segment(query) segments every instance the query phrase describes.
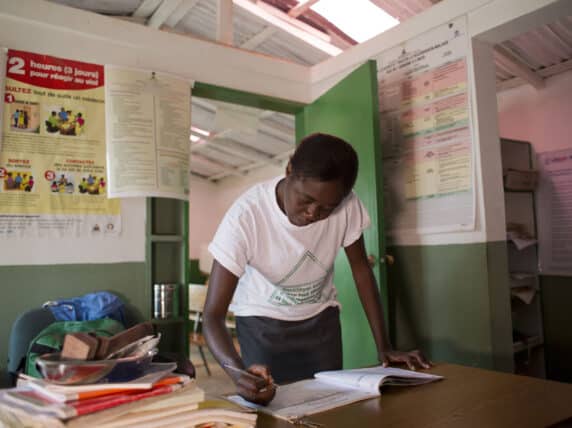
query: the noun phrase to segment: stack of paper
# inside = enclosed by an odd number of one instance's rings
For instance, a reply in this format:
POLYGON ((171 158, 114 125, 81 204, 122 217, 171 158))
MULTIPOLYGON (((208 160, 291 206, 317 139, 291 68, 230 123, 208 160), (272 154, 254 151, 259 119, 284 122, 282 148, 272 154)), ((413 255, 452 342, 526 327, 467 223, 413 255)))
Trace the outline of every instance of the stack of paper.
POLYGON ((100 383, 81 385, 59 385, 51 383, 45 380, 23 375, 19 378, 17 387, 0 391, 0 410, 4 411, 8 408, 15 409, 17 413, 33 416, 51 417, 63 421, 133 402, 174 392, 191 383, 191 379, 185 375, 171 374, 176 367, 176 363, 152 363, 144 376, 129 382, 119 383, 100 383))
POLYGON ((536 288, 537 286, 537 276, 535 273, 527 272, 510 272, 510 284, 511 288, 521 287, 525 287, 536 288))
POLYGON ((511 231, 507 231, 507 240, 513 243, 519 251, 523 250, 537 243, 537 240, 527 234, 522 234, 517 232, 511 231))
POLYGON ((537 292, 538 285, 537 284, 537 275, 529 272, 511 272, 510 275, 511 296, 519 299, 526 304, 530 304, 533 300, 537 292))
MULTIPOLYGON (((232 407, 204 406, 204 392, 186 375, 172 374, 172 366, 167 374, 156 368, 155 372, 129 382, 67 386, 51 384, 43 380, 25 376, 19 380, 17 387, 0 391, 0 426, 53 427, 71 427, 80 428, 95 427, 102 428, 125 427, 191 427, 203 423, 217 423, 233 425, 240 427, 254 427, 257 414, 243 411, 236 406, 232 407)), ((165 363, 157 365, 165 367, 165 363)))

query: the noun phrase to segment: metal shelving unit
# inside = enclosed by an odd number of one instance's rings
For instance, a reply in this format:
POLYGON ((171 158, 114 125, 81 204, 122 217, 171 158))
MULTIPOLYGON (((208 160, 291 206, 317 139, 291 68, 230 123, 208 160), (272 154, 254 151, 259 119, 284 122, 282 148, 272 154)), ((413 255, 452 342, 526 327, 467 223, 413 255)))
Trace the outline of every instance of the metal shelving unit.
MULTIPOLYGON (((511 309, 513 329, 513 349, 516 373, 538 377, 545 377, 543 326, 541 296, 538 268, 538 252, 535 199, 534 190, 515 190, 504 188, 505 208, 507 227, 507 248, 508 253, 509 281, 511 289, 511 309)), ((522 170, 533 170, 532 146, 529 142, 501 139, 503 172, 509 169, 522 170)))

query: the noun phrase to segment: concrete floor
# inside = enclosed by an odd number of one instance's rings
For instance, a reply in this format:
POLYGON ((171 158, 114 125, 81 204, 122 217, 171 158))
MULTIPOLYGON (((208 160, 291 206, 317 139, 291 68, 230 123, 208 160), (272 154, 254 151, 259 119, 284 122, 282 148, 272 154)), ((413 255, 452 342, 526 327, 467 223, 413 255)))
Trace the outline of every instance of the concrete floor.
POLYGON ((203 348, 208 366, 211 372, 210 377, 207 373, 201 357, 196 346, 191 346, 190 353, 190 359, 195 367, 196 375, 196 381, 198 386, 203 389, 208 397, 213 398, 232 393, 236 391, 234 384, 224 370, 220 366, 206 347, 203 348))

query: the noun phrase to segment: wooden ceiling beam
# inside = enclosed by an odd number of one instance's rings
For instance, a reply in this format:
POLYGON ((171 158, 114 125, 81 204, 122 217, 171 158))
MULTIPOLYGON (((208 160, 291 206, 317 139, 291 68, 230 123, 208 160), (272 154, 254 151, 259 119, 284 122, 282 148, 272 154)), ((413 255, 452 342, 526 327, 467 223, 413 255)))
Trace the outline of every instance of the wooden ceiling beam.
POLYGON ((309 0, 304 3, 299 4, 296 6, 289 10, 287 14, 291 17, 296 18, 304 13, 320 0, 309 0))
POLYGON ((162 0, 143 0, 143 1, 131 16, 136 17, 140 17, 147 18, 152 15, 159 5, 161 4, 162 0))
MULTIPOLYGON (((537 71, 537 74, 546 79, 559 74, 572 70, 572 59, 549 67, 547 67, 537 71)), ((497 91, 502 91, 510 89, 527 84, 528 83, 519 77, 515 77, 510 79, 504 80, 497 84, 497 91)))
POLYGON ((401 7, 396 2, 388 0, 369 0, 374 4, 383 10, 387 13, 400 21, 402 21, 412 16, 409 13, 401 7))
POLYGON ((200 0, 184 0, 174 11, 167 19, 165 23, 168 27, 174 28, 195 6, 200 0))
POLYGON ((266 26, 263 30, 256 34, 252 37, 241 44, 240 48, 253 50, 278 31, 276 27, 270 26, 266 26))
POLYGON ((494 46, 493 54, 495 61, 501 64, 505 70, 510 71, 515 76, 519 77, 537 89, 542 89, 545 85, 544 79, 529 68, 520 61, 509 51, 500 45, 494 46))
MULTIPOLYGON (((249 162, 260 162, 270 164, 275 163, 271 154, 264 154, 257 150, 245 145, 234 139, 222 139, 216 138, 214 139, 209 139, 208 147, 213 150, 220 151, 229 155, 237 157, 249 162)), ((207 146, 199 143, 191 147, 192 152, 200 151, 207 146)))
MULTIPOLYGON (((237 170, 243 174, 246 174, 251 171, 255 169, 263 167, 269 164, 267 162, 255 162, 250 164, 242 166, 236 168, 236 172, 237 170)), ((290 157, 294 150, 292 149, 274 156, 273 158, 272 158, 274 162, 282 162, 290 157)), ((220 180, 224 178, 229 175, 222 172, 220 173, 209 177, 209 180, 216 181, 220 180)))
POLYGON ((233 17, 233 0, 217 0, 217 9, 216 32, 216 41, 233 47, 234 42, 233 17))
POLYGON ((209 180, 217 180, 212 178, 213 176, 217 176, 221 174, 225 176, 231 175, 236 176, 243 176, 247 173, 238 170, 238 169, 229 165, 221 163, 220 161, 215 161, 208 157, 201 154, 196 154, 196 153, 191 156, 191 169, 193 162, 197 162, 201 164, 206 168, 212 170, 217 171, 215 174, 208 177, 209 180))
POLYGON ((343 50, 330 43, 330 36, 308 25, 265 3, 254 3, 249 0, 234 0, 234 4, 239 7, 244 11, 252 15, 266 23, 296 38, 314 48, 333 56, 338 55, 343 50))
POLYGON ((177 8, 181 4, 182 0, 163 0, 163 1, 151 16, 147 22, 147 26, 151 28, 159 29, 177 8))

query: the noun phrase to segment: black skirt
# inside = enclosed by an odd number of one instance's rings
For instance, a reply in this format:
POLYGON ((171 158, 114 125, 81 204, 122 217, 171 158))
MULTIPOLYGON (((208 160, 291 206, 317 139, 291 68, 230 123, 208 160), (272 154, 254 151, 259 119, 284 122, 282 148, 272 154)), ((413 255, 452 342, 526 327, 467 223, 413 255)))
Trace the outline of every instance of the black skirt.
POLYGON ((243 361, 247 367, 253 364, 260 364, 268 366, 274 379, 278 384, 312 377, 317 372, 325 370, 338 370, 342 368, 342 354, 341 331, 339 316, 339 309, 335 307, 328 307, 316 316, 302 321, 286 321, 260 316, 236 316, 237 333, 243 361))

